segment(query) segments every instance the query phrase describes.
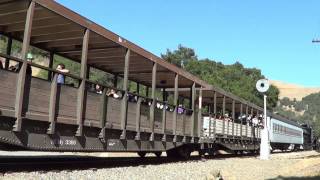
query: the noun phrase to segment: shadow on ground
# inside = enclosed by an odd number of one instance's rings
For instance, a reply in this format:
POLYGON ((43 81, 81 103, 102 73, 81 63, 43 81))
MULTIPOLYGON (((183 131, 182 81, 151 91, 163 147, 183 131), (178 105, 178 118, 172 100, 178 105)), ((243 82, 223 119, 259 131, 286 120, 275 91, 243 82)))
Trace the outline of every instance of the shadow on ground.
POLYGON ((280 176, 276 178, 270 179, 267 180, 320 180, 320 174, 319 176, 307 177, 286 177, 280 176))

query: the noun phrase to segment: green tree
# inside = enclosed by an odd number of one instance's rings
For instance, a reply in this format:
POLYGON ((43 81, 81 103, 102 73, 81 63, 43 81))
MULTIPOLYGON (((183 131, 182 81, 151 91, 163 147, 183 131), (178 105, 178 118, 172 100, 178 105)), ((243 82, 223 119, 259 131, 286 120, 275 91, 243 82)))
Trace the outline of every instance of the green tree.
MULTIPOLYGON (((256 81, 264 77, 259 69, 253 68, 245 68, 240 62, 230 65, 225 65, 220 62, 208 59, 198 59, 196 54, 194 50, 183 46, 179 45, 177 50, 171 51, 172 50, 167 50, 166 54, 162 54, 162 58, 180 67, 183 65, 183 68, 189 72, 199 77, 210 84, 219 87, 236 95, 261 106, 263 105, 263 96, 259 93, 257 91, 255 87, 256 81)), ((271 109, 275 107, 278 101, 279 90, 275 87, 271 86, 267 94, 268 96, 268 108, 271 109)))
POLYGON ((176 66, 184 68, 184 66, 190 62, 190 61, 194 61, 198 60, 193 49, 185 47, 181 45, 179 45, 178 48, 179 49, 172 52, 172 51, 168 49, 167 50, 166 54, 161 54, 162 58, 170 62, 171 63, 176 65, 176 66))

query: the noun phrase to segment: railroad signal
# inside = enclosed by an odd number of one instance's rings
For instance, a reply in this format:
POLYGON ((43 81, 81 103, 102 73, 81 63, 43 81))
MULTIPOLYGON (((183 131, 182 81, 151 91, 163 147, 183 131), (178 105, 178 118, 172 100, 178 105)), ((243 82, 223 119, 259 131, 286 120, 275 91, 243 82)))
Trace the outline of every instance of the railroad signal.
POLYGON ((269 87, 270 87, 269 82, 267 79, 262 79, 258 81, 257 80, 256 86, 257 90, 264 95, 264 122, 263 120, 264 127, 261 132, 261 136, 260 151, 260 159, 263 160, 268 160, 270 155, 270 145, 269 134, 267 124, 268 126, 267 119, 267 112, 266 108, 267 102, 267 97, 265 93, 268 91, 269 87))

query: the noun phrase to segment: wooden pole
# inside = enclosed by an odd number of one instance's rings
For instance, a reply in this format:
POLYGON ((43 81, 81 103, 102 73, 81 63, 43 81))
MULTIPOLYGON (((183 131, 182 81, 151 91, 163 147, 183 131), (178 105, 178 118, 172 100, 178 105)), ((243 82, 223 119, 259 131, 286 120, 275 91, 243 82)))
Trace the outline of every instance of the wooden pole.
POLYGON ((202 133, 201 129, 202 131, 202 86, 199 91, 199 99, 198 114, 198 137, 200 138, 202 134, 201 131, 202 133))
POLYGON ((234 136, 234 132, 235 120, 235 100, 232 100, 232 136, 234 136))
POLYGON ((174 94, 174 100, 173 105, 175 106, 173 114, 173 136, 174 134, 173 142, 176 142, 177 140, 177 135, 176 131, 177 127, 177 117, 178 103, 177 105, 178 101, 178 90, 179 76, 177 73, 175 76, 174 94))
MULTIPOLYGON (((226 96, 223 95, 223 99, 222 110, 222 117, 226 116, 225 115, 225 109, 226 101, 225 103, 226 99, 226 96)), ((224 132, 222 132, 224 136, 225 134, 225 120, 222 121, 223 123, 222 131, 224 132)))
POLYGON ((152 103, 150 107, 150 122, 151 134, 149 139, 150 141, 154 141, 154 128, 155 112, 156 100, 155 96, 156 86, 156 80, 157 68, 157 64, 155 63, 153 64, 152 75, 152 91, 151 95, 152 103))
POLYGON ((33 19, 35 6, 35 2, 33 1, 32 0, 28 8, 28 10, 26 16, 26 20, 24 34, 21 54, 24 61, 21 66, 18 76, 18 81, 16 95, 15 109, 15 113, 16 121, 13 127, 13 131, 19 132, 21 131, 22 123, 22 118, 24 101, 25 85, 26 78, 27 62, 27 54, 29 49, 30 41, 32 26, 33 19))
POLYGON ((214 117, 213 115, 214 119, 214 137, 216 137, 216 124, 217 110, 217 93, 215 90, 214 95, 214 105, 213 109, 214 117))
POLYGON ((196 94, 196 85, 194 81, 192 87, 191 93, 192 91, 191 100, 191 104, 192 114, 191 121, 192 119, 191 124, 191 130, 192 142, 194 142, 195 131, 196 127, 195 128, 196 124, 195 108, 196 94))
POLYGON ((50 124, 47 133, 49 134, 53 134, 55 133, 56 117, 56 108, 57 90, 57 80, 58 74, 55 74, 53 79, 51 83, 51 92, 50 96, 49 113, 49 120, 50 124))
POLYGON ((127 51, 125 57, 124 75, 123 78, 123 88, 122 90, 124 91, 122 99, 121 108, 121 125, 122 133, 120 137, 121 140, 126 139, 126 131, 127 117, 128 93, 128 82, 129 70, 130 56, 131 52, 130 49, 127 49, 127 51))
POLYGON ((243 113, 243 105, 241 102, 240 107, 240 125, 241 123, 240 130, 240 135, 242 139, 243 133, 243 117, 242 119, 243 113))
POLYGON ((77 104, 77 118, 78 130, 77 128, 76 136, 82 136, 83 134, 83 122, 85 114, 84 110, 85 108, 85 103, 86 93, 85 86, 86 88, 87 64, 88 49, 90 34, 90 30, 88 29, 87 28, 84 34, 82 46, 81 64, 80 75, 81 81, 78 89, 77 104))

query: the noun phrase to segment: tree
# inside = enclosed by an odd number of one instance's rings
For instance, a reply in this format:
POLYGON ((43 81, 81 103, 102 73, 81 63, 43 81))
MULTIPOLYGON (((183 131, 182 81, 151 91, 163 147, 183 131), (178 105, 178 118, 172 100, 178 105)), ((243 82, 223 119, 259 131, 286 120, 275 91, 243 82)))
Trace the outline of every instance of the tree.
MULTIPOLYGON (((171 51, 172 50, 167 50, 166 54, 162 54, 162 58, 180 67, 183 65, 185 70, 199 77, 203 80, 215 86, 219 87, 236 95, 254 103, 261 106, 263 105, 263 95, 256 91, 255 85, 257 80, 264 78, 265 77, 261 74, 261 70, 254 68, 245 68, 240 62, 230 65, 225 65, 220 62, 218 62, 208 59, 209 58, 199 60, 194 50, 183 46, 179 45, 177 50, 171 51)), ((275 86, 271 86, 267 94, 268 96, 268 108, 271 109, 277 105, 278 99, 279 91, 275 86)))
POLYGON ((293 104, 292 103, 291 101, 288 97, 284 97, 284 98, 280 100, 281 105, 285 106, 289 106, 293 104))
POLYGON ((176 66, 184 68, 184 66, 190 62, 191 61, 196 61, 198 60, 193 49, 185 47, 181 45, 179 45, 178 48, 179 49, 172 52, 168 48, 166 54, 161 54, 162 58, 170 62, 171 63, 176 65, 176 66))

